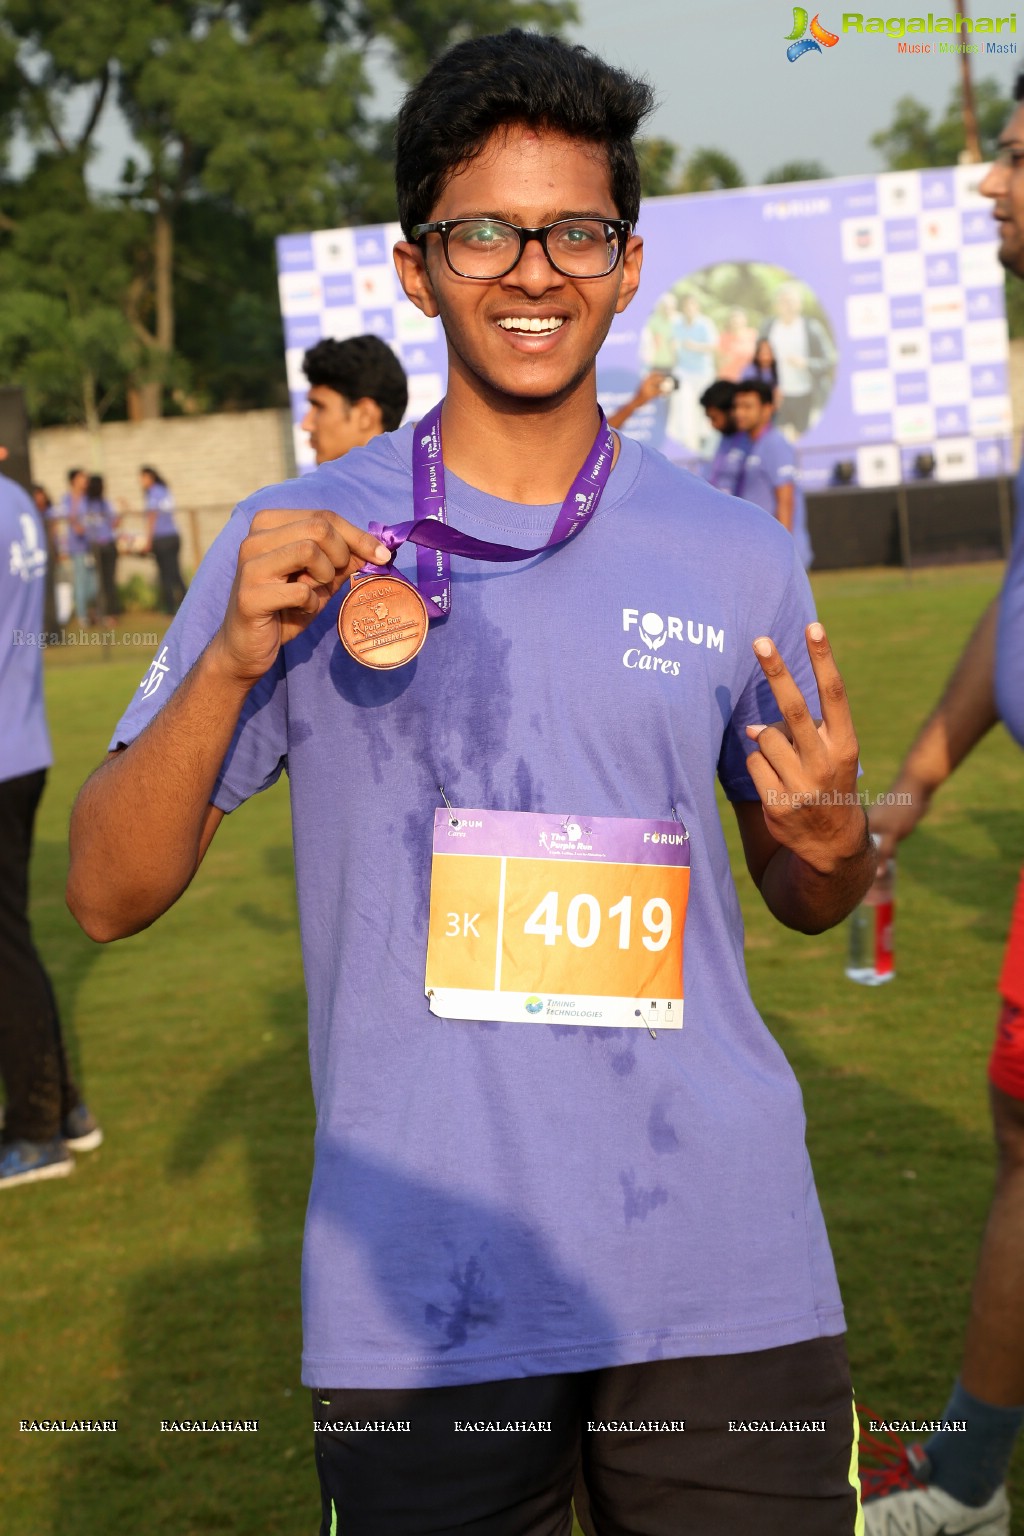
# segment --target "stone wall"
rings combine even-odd
[[[1014,434],[1014,466],[1016,466],[1018,455],[1017,447],[1024,425],[1024,338],[1010,341],[1009,375],[1012,415]]]
[[[291,420],[288,411],[268,410],[104,424],[95,438],[81,427],[46,428],[33,432],[31,439],[32,478],[45,487],[55,502],[65,493],[68,470],[76,466],[105,476],[107,496],[119,510],[128,507],[123,526],[126,533],[143,531],[138,470],[143,463],[153,466],[167,481],[176,500],[183,543],[182,562],[191,572],[238,500],[262,486],[285,480],[295,473]]]

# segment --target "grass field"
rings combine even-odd
[[[285,787],[279,786],[226,821],[191,892],[154,930],[108,949],[93,945],[74,925],[63,904],[67,815],[77,786],[102,756],[111,727],[148,664],[149,647],[122,645],[47,655],[47,692],[57,760],[40,815],[32,897],[37,940],[51,971],[89,1099],[101,1116],[108,1140],[67,1181],[7,1192],[3,1211],[2,1408],[0,1423],[0,1530],[7,1536],[207,1536],[314,1536],[318,1516],[307,1395],[299,1385],[299,1257],[313,1130]],[[766,1020],[791,1058],[805,1090],[811,1150],[846,1303],[857,1393],[877,1411],[903,1418],[938,1416],[958,1362],[970,1277],[993,1178],[984,1071],[995,1015],[994,984],[1024,837],[1020,753],[1000,730],[965,764],[899,858],[896,983],[873,991],[843,979],[844,933],[804,939],[775,926],[742,874],[751,988]],[[814,586],[854,703],[868,790],[881,791],[1000,576],[995,565],[921,572],[909,583],[896,571],[824,575]],[[259,1435],[212,1437],[160,1434],[162,1418],[258,1418]],[[19,1418],[117,1418],[118,1435],[19,1435]],[[1014,1485],[1024,1533],[1024,1455]]]

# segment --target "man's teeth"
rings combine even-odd
[[[523,318],[509,317],[501,319],[497,322],[501,327],[509,331],[532,332],[556,331],[565,323],[562,317],[538,318]]]

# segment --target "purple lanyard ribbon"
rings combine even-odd
[[[409,541],[417,546],[416,587],[427,602],[430,619],[446,616],[451,606],[450,558],[452,554],[490,562],[514,562],[529,559],[566,541],[590,521],[595,513],[609,477],[614,450],[614,435],[599,406],[599,428],[590,452],[567,493],[548,539],[538,548],[526,549],[488,542],[463,533],[448,525],[441,437],[441,411],[443,402],[439,402],[414,429],[412,460],[414,519],[391,525],[369,522],[369,532],[392,551]],[[383,568],[367,563],[359,574],[378,574]]]

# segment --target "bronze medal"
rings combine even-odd
[[[416,588],[406,581],[391,575],[354,577],[349,591],[341,605],[338,617],[338,631],[341,642],[350,655],[361,664],[377,670],[389,670],[405,665],[418,654],[426,639],[429,625],[426,603]]]

